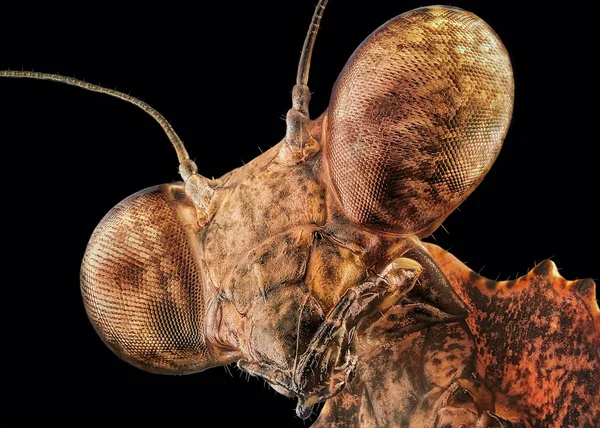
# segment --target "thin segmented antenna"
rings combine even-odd
[[[310,101],[311,95],[308,85],[308,80],[311,58],[314,45],[324,11],[329,0],[319,0],[312,18],[311,24],[305,39],[297,71],[296,82],[292,90],[292,108],[287,112],[286,119],[286,134],[285,138],[286,144],[280,154],[280,160],[287,164],[294,164],[310,157],[320,149],[318,142],[308,134],[308,126],[310,119],[308,106]]]
[[[106,94],[126,101],[140,108],[155,119],[166,133],[176,151],[180,164],[185,161],[189,161],[189,156],[182,141],[168,122],[163,115],[146,103],[130,95],[114,90],[106,88],[77,79],[61,75],[27,71],[22,71],[0,70],[0,77],[19,78],[26,78],[51,81],[63,83],[74,86],[94,92]]]
[[[326,6],[329,0],[320,0],[315,9],[309,29],[303,47],[297,74],[296,85],[306,86],[308,83],[308,79],[312,54],[316,36],[320,27],[320,23]]]

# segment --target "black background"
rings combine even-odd
[[[10,381],[1,409],[4,420],[61,422],[111,420],[116,426],[126,422],[211,425],[207,415],[225,425],[308,426],[293,415],[295,403],[275,394],[258,380],[247,382],[234,367],[231,376],[221,367],[194,376],[174,377],[147,374],[120,361],[104,346],[87,321],[79,292],[79,264],[89,237],[102,216],[123,198],[145,187],[178,179],[175,153],[157,124],[137,108],[109,97],[47,82],[0,79],[0,136],[2,144],[3,208],[5,255],[2,305],[7,335],[2,344],[3,366]],[[101,2],[0,4],[0,68],[57,72],[128,92],[155,107],[171,121],[205,176],[219,176],[281,140],[300,51],[316,0],[249,2],[205,2],[195,5],[174,1],[155,7],[142,3]],[[515,109],[512,125],[499,158],[484,182],[444,224],[434,235],[438,243],[487,277],[506,279],[526,272],[542,259],[553,258],[565,278],[598,277],[598,200],[597,71],[590,62],[598,44],[596,15],[591,9],[549,8],[546,2],[527,2],[528,9],[503,1],[468,2],[456,0],[452,4],[476,13],[493,27],[506,45],[513,62],[516,85]],[[330,89],[348,57],[368,34],[393,16],[427,3],[408,1],[330,1],[314,53],[309,84],[314,94],[311,109],[314,118],[326,108]]]

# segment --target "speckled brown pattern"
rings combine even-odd
[[[477,275],[449,253],[434,245],[425,244],[430,253],[471,311],[467,321],[426,326],[418,331],[406,327],[419,315],[399,306],[373,326],[364,336],[357,339],[358,363],[354,380],[345,391],[327,402],[313,427],[436,427],[440,428],[463,427],[596,427],[600,418],[600,314],[595,297],[595,284],[590,280],[567,281],[558,274],[553,263],[549,261],[542,262],[526,275],[514,281],[495,282]]]
[[[600,312],[596,299],[594,282],[589,279],[569,281],[560,276],[553,262],[547,260],[539,264],[526,275],[513,281],[496,282],[480,276],[472,271],[453,256],[434,245],[428,244],[427,248],[472,312],[467,322],[476,340],[479,360],[485,370],[486,381],[499,398],[497,406],[517,411],[523,419],[535,426],[554,427],[594,427],[600,422]]]
[[[332,180],[344,212],[352,221],[379,230],[427,235],[479,184],[497,156],[508,128],[512,112],[514,86],[510,61],[503,45],[492,29],[478,17],[461,9],[439,6],[433,6],[410,11],[387,22],[362,43],[350,59],[335,84],[327,114],[325,158],[329,166]]]
[[[494,410],[491,394],[482,386],[476,374],[476,346],[465,322],[443,324],[413,332],[401,327],[408,317],[419,316],[398,310],[380,321],[377,336],[362,339],[358,350],[360,359],[354,380],[343,393],[327,402],[313,428],[377,427],[474,427],[481,413]]]

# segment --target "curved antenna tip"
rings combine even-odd
[[[297,74],[296,85],[305,86],[308,84],[308,78],[312,53],[317,34],[320,27],[320,23],[326,6],[329,0],[319,0],[314,12],[309,30],[305,39],[300,60]]]

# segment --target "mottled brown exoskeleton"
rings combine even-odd
[[[54,80],[119,97],[140,106],[161,124],[176,148],[183,182],[158,186],[132,195],[110,211],[93,233],[81,268],[81,289],[90,320],[106,344],[123,359],[140,368],[157,373],[185,374],[235,362],[242,370],[265,379],[275,390],[298,399],[297,415],[307,418],[313,405],[330,399],[316,424],[346,426],[511,426],[554,417],[553,410],[544,413],[520,397],[529,391],[502,384],[497,373],[519,365],[517,357],[504,361],[485,335],[504,333],[487,322],[502,312],[480,297],[469,294],[469,285],[480,283],[480,278],[465,274],[434,247],[424,246],[419,240],[433,232],[482,180],[498,154],[510,122],[514,88],[510,60],[499,38],[482,20],[464,10],[438,6],[413,10],[382,25],[357,49],[336,82],[328,109],[318,119],[309,119],[308,72],[313,43],[327,0],[319,1],[302,53],[285,139],[258,158],[216,180],[200,176],[177,135],[163,117],[147,105],[124,94],[66,77],[26,72],[0,72],[2,76]],[[572,390],[589,388],[563,409],[551,401],[547,408],[578,414],[582,426],[597,410],[598,387],[585,375],[572,378]],[[569,311],[558,312],[546,325],[572,320],[576,331],[590,330],[590,346],[577,352],[591,356],[575,368],[585,374],[597,369],[597,311],[581,322]],[[530,299],[506,304],[509,310],[529,303]],[[542,364],[532,373],[545,373],[550,369]],[[484,287],[490,294],[498,286],[487,282]],[[477,364],[478,354],[487,366]]]
[[[357,339],[357,358],[368,363],[359,364],[345,393],[334,397],[325,404],[314,427],[380,426],[491,427],[595,427],[600,419],[600,378],[597,374],[600,367],[600,315],[595,294],[595,284],[591,279],[568,281],[560,276],[553,262],[545,260],[527,274],[515,280],[499,282],[487,279],[472,271],[453,256],[435,245],[424,244],[430,255],[470,311],[465,322],[442,323],[419,330],[413,327],[415,321],[406,321],[412,316],[401,304],[395,307]],[[423,272],[420,279],[426,283],[431,280]]]

